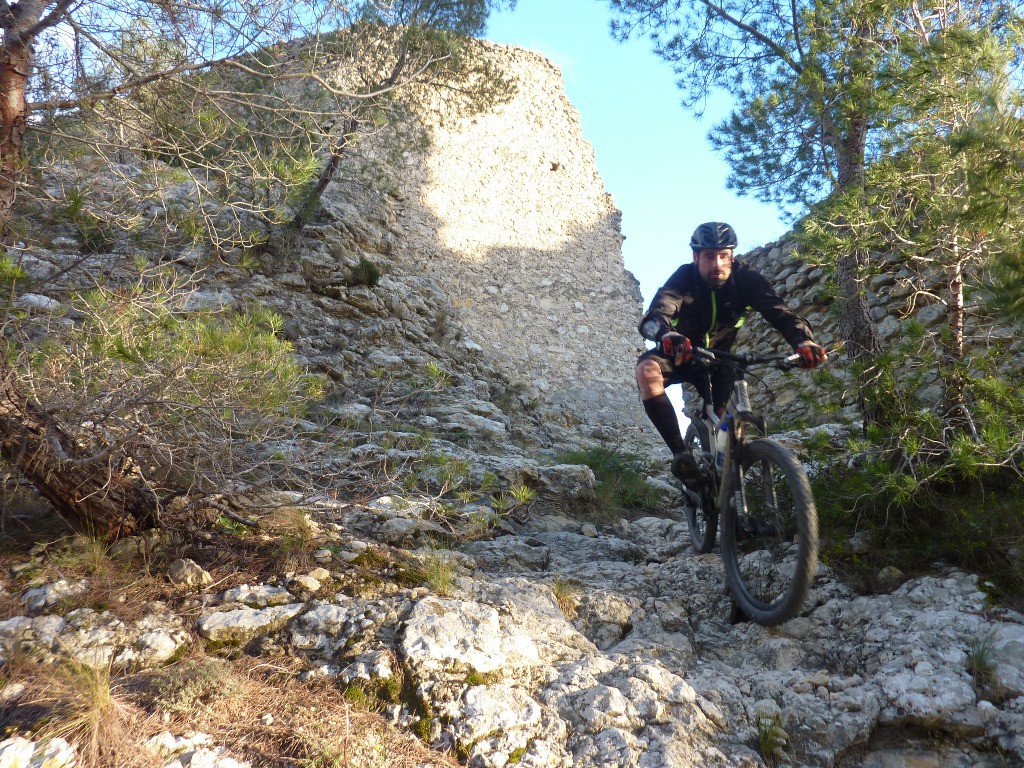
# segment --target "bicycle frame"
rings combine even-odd
[[[743,441],[747,427],[753,427],[762,435],[767,434],[767,425],[765,417],[751,410],[748,386],[744,371],[740,369],[728,400],[725,412],[721,418],[715,414],[710,404],[695,414],[695,419],[700,419],[708,430],[709,438],[708,445],[715,449],[717,437],[723,419],[727,424],[727,442],[725,447],[723,465],[720,470],[716,467],[719,483],[716,505],[722,514],[726,512],[728,501],[725,497],[725,489],[727,485],[723,480],[733,468],[732,458],[736,451],[737,445]]]

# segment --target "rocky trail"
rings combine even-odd
[[[523,526],[507,520],[497,535],[448,550],[415,546],[432,526],[428,505],[387,497],[320,515],[313,551],[317,567],[218,590],[210,573],[189,560],[171,565],[169,578],[188,596],[184,613],[158,602],[134,621],[118,619],[118,608],[59,610],[89,583],[63,580],[26,588],[24,575],[51,556],[45,551],[13,568],[2,581],[5,597],[16,598],[24,613],[0,620],[0,652],[6,662],[17,654],[52,662],[59,657],[123,670],[166,665],[196,646],[211,654],[300,659],[299,680],[359,688],[372,695],[389,721],[475,766],[722,766],[1001,766],[1024,762],[1024,616],[990,607],[974,576],[954,571],[907,581],[886,594],[855,596],[822,565],[804,614],[776,629],[729,621],[731,607],[718,554],[694,555],[683,523],[653,516],[600,529],[557,515],[533,515]],[[169,765],[256,765],[240,743],[206,746],[206,763],[188,741],[195,733],[162,733]],[[73,765],[40,759],[40,745],[14,738],[0,744],[0,765]],[[388,563],[420,564],[416,575],[376,581],[365,576]],[[11,680],[0,695],[8,722],[18,707],[19,683]],[[406,692],[390,701],[382,692],[400,688]]]

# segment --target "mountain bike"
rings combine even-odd
[[[799,355],[737,353],[694,348],[694,364],[732,367],[737,374],[724,415],[719,419],[709,403],[692,415],[684,440],[696,461],[699,475],[696,488],[683,487],[688,524],[694,548],[699,553],[708,553],[714,546],[718,526],[721,521],[721,551],[727,583],[740,610],[753,621],[765,625],[777,625],[795,616],[806,598],[816,568],[818,545],[817,514],[807,474],[794,454],[780,443],[767,437],[766,419],[751,411],[746,378],[749,368],[769,365],[784,370],[797,367]]]

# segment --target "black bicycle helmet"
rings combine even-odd
[[[707,222],[698,226],[691,238],[690,245],[693,250],[733,248],[737,247],[737,237],[735,232],[729,224],[721,222]]]

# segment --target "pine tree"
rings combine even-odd
[[[883,156],[900,94],[891,73],[908,67],[903,42],[958,23],[974,30],[989,30],[998,43],[1007,47],[1020,20],[1019,9],[989,0],[921,5],[901,0],[800,0],[791,3],[729,0],[609,0],[618,17],[612,31],[622,38],[637,34],[649,34],[657,52],[675,67],[686,106],[697,107],[717,88],[729,93],[737,104],[731,115],[711,130],[709,139],[725,156],[732,169],[727,183],[733,188],[802,213],[806,207],[835,195],[866,201],[868,167]],[[843,307],[839,328],[853,360],[869,360],[879,349],[876,329],[868,314],[862,282],[869,268],[868,251],[858,248],[846,221],[834,216],[826,223],[833,231],[832,250]]]

